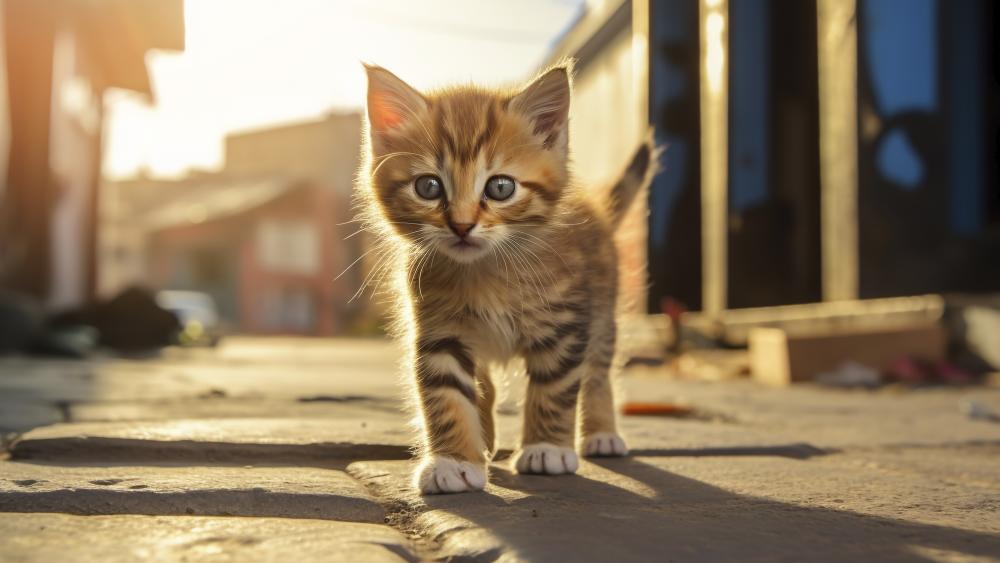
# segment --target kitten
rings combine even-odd
[[[572,474],[579,468],[573,440],[578,425],[583,455],[620,457],[628,452],[617,430],[610,373],[615,362],[617,281],[618,275],[613,233],[636,194],[650,184],[656,152],[649,136],[603,202],[596,202],[570,182],[567,148],[571,68],[557,65],[517,92],[460,86],[423,95],[383,68],[368,65],[366,154],[358,189],[371,226],[381,229],[387,243],[399,250],[401,330],[409,344],[424,437],[415,483],[422,493],[449,493],[483,489],[487,481],[486,466],[495,450],[493,370],[501,369],[516,358],[524,361],[528,378],[521,446],[512,459],[519,473]]]

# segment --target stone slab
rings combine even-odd
[[[1000,424],[969,419],[962,405],[971,400],[1000,412],[1000,389],[978,387],[888,388],[880,390],[839,390],[804,384],[782,389],[771,389],[745,381],[711,383],[668,379],[655,369],[634,368],[621,381],[625,397],[641,397],[641,401],[689,404],[704,415],[702,420],[638,417],[623,417],[622,425],[632,448],[647,449],[692,448],[806,443],[821,449],[907,445],[934,446],[967,443],[1000,442]]]
[[[0,556],[1,562],[44,563],[69,560],[79,563],[112,563],[142,561],[183,562],[253,562],[284,563],[289,561],[380,562],[417,561],[405,538],[387,526],[359,523],[271,518],[227,518],[186,516],[81,516],[36,513],[32,514],[0,514],[0,537],[4,538]]]
[[[213,388],[223,388],[236,395],[262,391],[269,396],[292,397],[307,389],[322,393],[333,388],[371,391],[398,388],[398,368],[401,351],[393,342],[385,339],[330,339],[229,337],[216,349],[167,348],[160,354],[142,358],[95,357],[83,360],[50,359],[31,357],[0,357],[0,390],[31,390],[35,396],[69,400],[117,400],[197,396]]]
[[[105,358],[96,357],[85,360],[64,360],[18,357],[0,357],[0,413],[10,413],[19,408],[20,414],[0,417],[0,431],[20,431],[63,419],[59,410],[63,406],[92,403],[183,401],[220,397],[294,402],[303,397],[330,396],[352,396],[399,403],[401,392],[398,365],[401,352],[392,342],[382,339],[234,338],[228,338],[216,349],[166,349],[162,354],[142,359]]]
[[[203,419],[143,422],[105,422],[56,424],[31,430],[23,435],[9,447],[12,459],[75,461],[157,462],[279,464],[298,463],[326,463],[346,459],[404,459],[409,457],[410,429],[396,420],[304,419]]]
[[[56,423],[64,420],[64,416],[58,407],[52,404],[44,403],[17,403],[0,399],[0,434],[22,432],[35,427]]]
[[[10,462],[0,462],[0,512],[58,512],[85,515],[126,514],[171,515],[256,516],[296,518],[314,518],[381,523],[385,512],[353,478],[338,470],[290,467],[227,467],[63,466]]]
[[[74,403],[67,406],[69,422],[108,422],[219,418],[330,418],[363,421],[372,419],[397,421],[403,427],[408,417],[398,401],[375,400],[364,397],[347,395],[316,395],[290,399],[246,398],[221,396],[187,399],[174,399],[139,401],[113,401]],[[52,420],[46,424],[62,420]]]
[[[955,468],[975,465],[997,454],[996,450],[967,447],[908,451],[893,462],[893,454],[863,450],[800,460],[777,457],[643,457],[583,462],[578,476],[522,476],[511,473],[503,464],[495,464],[485,493],[419,497],[409,485],[411,464],[400,462],[360,462],[349,466],[349,471],[395,507],[388,519],[429,539],[437,557],[514,561],[668,561],[832,561],[983,561],[1000,559],[1000,481],[984,479],[982,473],[965,478]],[[924,469],[908,470],[909,459],[925,458]]]

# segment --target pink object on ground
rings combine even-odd
[[[975,379],[972,375],[949,362],[940,362],[935,365],[935,373],[940,380],[948,383],[961,384],[970,384],[975,382]]]
[[[908,356],[903,356],[892,362],[885,370],[885,374],[888,379],[908,383],[924,383],[932,380],[932,375],[925,365],[918,361]]]

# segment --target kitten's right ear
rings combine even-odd
[[[373,137],[386,134],[399,127],[408,119],[427,109],[427,101],[420,93],[395,75],[384,68],[374,65],[364,64],[368,79],[367,104],[367,111]]]

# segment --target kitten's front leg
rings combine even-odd
[[[442,334],[423,338],[418,342],[415,363],[416,381],[424,423],[425,441],[424,454],[415,476],[417,488],[424,494],[464,492],[483,489],[487,481],[484,439],[477,407],[476,365],[469,349],[456,334]]]
[[[575,473],[579,465],[578,457],[573,447],[578,396],[581,387],[583,355],[586,347],[586,325],[580,325],[577,334],[571,333],[562,338],[553,337],[540,340],[527,351],[526,360],[529,382],[524,410],[524,424],[521,449],[515,454],[514,463],[515,467],[519,473],[551,474]]]

